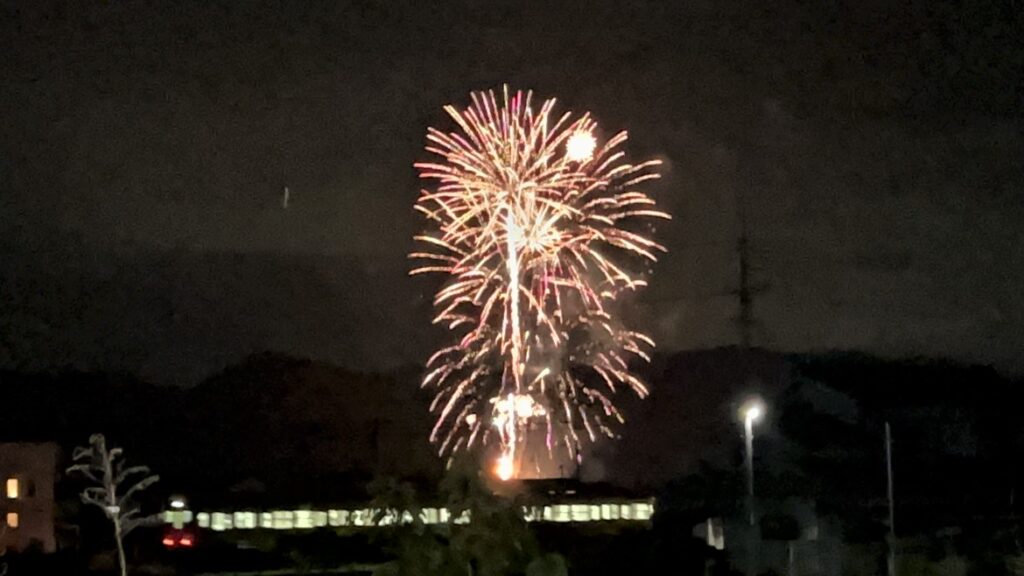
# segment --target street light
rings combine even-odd
[[[761,417],[763,408],[760,404],[754,404],[747,407],[744,414],[745,420],[750,422],[758,420]]]
[[[745,448],[745,458],[747,478],[747,504],[749,527],[749,535],[747,557],[747,576],[753,576],[756,572],[755,568],[757,563],[756,554],[757,541],[755,519],[754,494],[753,445],[753,423],[761,418],[766,410],[762,402],[755,398],[746,402],[741,408],[740,413],[744,422]]]
[[[751,400],[745,404],[741,410],[744,422],[745,444],[745,455],[747,478],[747,505],[749,517],[749,526],[755,526],[754,493],[753,448],[753,423],[761,418],[765,412],[765,408],[763,404],[760,400]]]

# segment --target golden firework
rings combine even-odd
[[[448,277],[433,299],[437,312],[434,322],[447,326],[457,339],[431,356],[423,385],[436,391],[431,409],[438,417],[430,437],[443,455],[497,440],[501,453],[497,463],[502,477],[510,477],[518,452],[525,449],[528,428],[544,425],[547,450],[562,445],[577,458],[581,432],[592,441],[600,434],[612,435],[611,420],[623,420],[612,399],[621,386],[645,397],[648,388],[629,368],[632,358],[647,359],[654,342],[644,334],[624,328],[611,313],[624,292],[644,287],[645,281],[629,270],[628,261],[653,261],[664,248],[644,234],[651,218],[668,218],[638,186],[657,177],[658,160],[630,164],[621,148],[628,136],[623,131],[599,145],[595,121],[587,114],[553,116],[555,99],[534,107],[531,92],[510,92],[506,86],[500,101],[493,92],[472,93],[468,109],[444,108],[460,129],[450,132],[428,128],[426,149],[438,160],[415,164],[422,178],[434,183],[422,191],[415,208],[427,218],[429,230],[416,238],[424,247],[409,256],[421,262],[411,273],[441,273]]]

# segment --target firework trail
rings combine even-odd
[[[513,475],[530,429],[543,426],[548,451],[562,445],[577,459],[581,432],[592,441],[600,434],[612,436],[611,422],[623,420],[611,399],[621,387],[646,397],[647,386],[629,370],[633,358],[647,359],[654,342],[643,334],[623,328],[611,313],[612,305],[625,293],[646,285],[629,271],[625,262],[653,261],[664,248],[643,234],[651,218],[668,218],[637,185],[657,177],[657,160],[630,165],[620,147],[628,137],[623,131],[598,146],[595,121],[587,114],[553,116],[554,99],[534,108],[531,92],[510,92],[506,86],[499,101],[493,92],[471,94],[472,104],[464,110],[444,107],[461,130],[452,133],[428,128],[426,149],[439,160],[415,164],[422,178],[434,183],[420,195],[415,208],[427,218],[430,230],[416,238],[424,247],[409,256],[421,262],[411,273],[441,273],[448,279],[433,299],[437,312],[434,322],[445,325],[458,340],[431,356],[423,385],[436,391],[431,409],[438,417],[430,437],[443,455],[497,441],[500,451],[496,469],[503,479]]]

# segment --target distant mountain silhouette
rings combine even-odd
[[[969,513],[1004,514],[1011,490],[1023,488],[1014,455],[1024,448],[1024,427],[1013,408],[1024,401],[1024,385],[987,368],[926,360],[888,361],[857,353],[786,355],[764,350],[725,348],[656,356],[648,372],[652,395],[643,401],[619,397],[626,419],[618,440],[606,440],[587,448],[580,478],[653,491],[687,478],[700,478],[728,496],[730,478],[741,470],[742,429],[737,412],[739,402],[753,392],[766,399],[768,414],[756,427],[759,488],[767,497],[811,496],[824,506],[874,506],[884,485],[882,425],[891,422],[896,440],[896,463],[903,506],[918,511],[922,523]],[[125,374],[66,371],[49,375],[0,372],[6,416],[0,420],[1,440],[56,440],[68,449],[98,431],[162,475],[164,489],[243,502],[279,503],[357,497],[372,477],[437,478],[443,464],[427,440],[433,417],[428,411],[429,393],[418,388],[421,368],[413,365],[382,374],[354,371],[323,362],[266,352],[253,354],[189,388],[151,385]]]
[[[401,301],[392,293],[371,288],[390,282],[406,281],[404,269],[369,269],[354,259],[338,256],[200,252],[184,250],[130,249],[119,252],[89,252],[61,246],[56,253],[7,252],[0,278],[6,296],[0,302],[3,336],[0,340],[0,362],[3,367],[33,371],[65,365],[76,369],[131,372],[155,383],[189,385],[251,353],[269,348],[361,369],[380,369],[423,360],[430,351],[428,305],[418,301]]]
[[[417,385],[418,370],[403,369],[387,374],[369,374],[342,369],[332,365],[271,353],[254,354],[189,389],[150,385],[124,375],[74,372],[45,375],[28,375],[10,372],[0,372],[0,384],[7,392],[4,405],[9,416],[0,421],[0,440],[55,440],[68,450],[85,441],[92,432],[103,432],[111,442],[124,447],[134,461],[143,462],[160,473],[167,490],[225,494],[234,486],[259,483],[269,494],[260,497],[269,501],[339,494],[362,485],[376,474],[408,477],[437,476],[441,463],[428,443],[429,421],[426,398]]]

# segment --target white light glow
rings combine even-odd
[[[743,416],[745,420],[752,422],[759,420],[764,415],[764,406],[758,402],[754,402],[747,405],[743,410]]]
[[[578,162],[584,162],[591,159],[596,148],[596,140],[590,132],[581,131],[574,134],[567,139],[566,150],[566,156],[569,161]]]
[[[515,399],[515,406],[517,414],[524,415],[532,415],[534,411],[534,402],[531,396],[525,395],[518,395]]]

